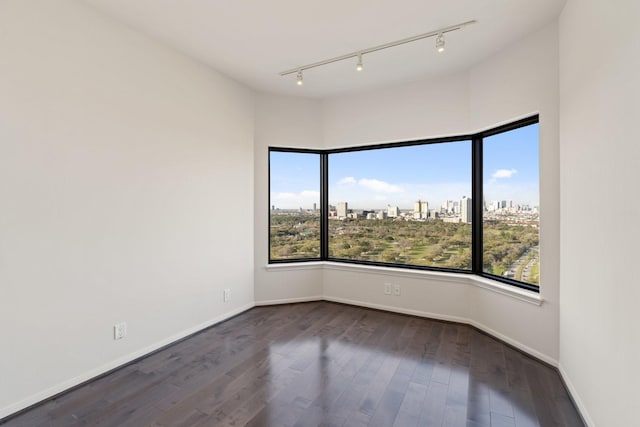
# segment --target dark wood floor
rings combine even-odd
[[[315,302],[282,306],[258,307],[7,421],[4,426],[95,426],[407,426],[583,426],[555,370],[468,326],[325,302]]]

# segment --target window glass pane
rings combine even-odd
[[[471,269],[471,141],[460,141],[329,154],[329,257],[373,262],[464,269]]]
[[[304,153],[270,151],[270,260],[280,260],[320,258],[320,154]]]
[[[486,138],[483,142],[483,189],[484,193],[483,210],[483,272],[513,279],[538,286],[540,266],[539,241],[539,151],[538,123]]]

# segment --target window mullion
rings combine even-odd
[[[320,236],[320,256],[321,260],[328,260],[329,231],[328,228],[329,202],[328,189],[329,185],[328,176],[328,154],[325,152],[320,155]]]
[[[472,216],[472,271],[476,273],[481,274],[483,270],[483,206],[483,170],[482,147],[482,136],[474,136],[472,143],[472,207],[473,211]]]

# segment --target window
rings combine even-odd
[[[301,150],[270,147],[270,262],[321,260],[444,271],[472,273],[531,290],[538,291],[540,277],[538,115],[473,135],[330,150]]]
[[[471,140],[425,144],[329,154],[329,258],[366,261],[378,263],[425,266],[469,270],[471,266]]]
[[[270,195],[270,261],[316,259],[320,259],[320,155],[316,153],[271,150],[269,155]]]
[[[493,275],[501,276],[537,286],[539,282],[539,184],[538,123],[530,125],[487,137],[483,140],[483,185],[484,195],[483,218],[483,272]]]

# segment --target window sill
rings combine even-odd
[[[389,276],[398,277],[433,279],[440,281],[452,282],[472,285],[496,293],[503,295],[534,305],[542,306],[543,300],[540,294],[496,281],[491,279],[471,274],[452,273],[422,270],[416,270],[388,267],[363,265],[324,261],[314,261],[312,262],[297,262],[269,264],[264,268],[268,271],[287,271],[310,270],[333,270],[353,272],[372,273]]]

